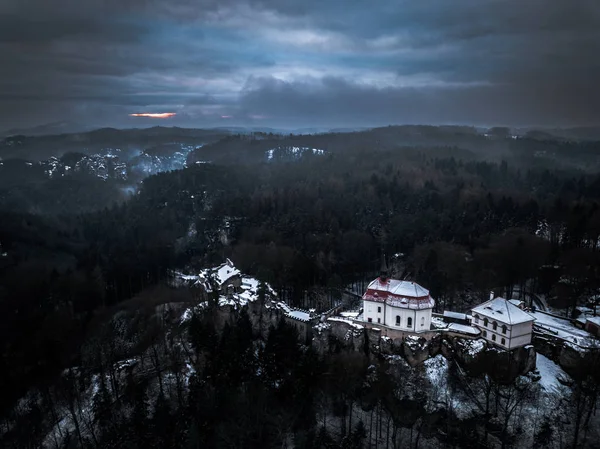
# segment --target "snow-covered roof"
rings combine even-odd
[[[284,311],[285,315],[286,316],[295,320],[306,322],[318,317],[310,315],[312,314],[308,311],[300,309],[293,309],[283,302],[279,302],[275,305]]]
[[[243,277],[242,279],[241,288],[243,289],[247,289],[256,290],[259,286],[259,282],[257,279],[249,277]]]
[[[517,324],[535,320],[535,317],[524,311],[507,300],[501,297],[497,297],[482,304],[472,309],[472,313],[487,317],[506,324]]]
[[[227,282],[232,277],[240,275],[241,273],[233,264],[228,258],[227,261],[214,269],[212,270],[215,274],[215,279],[220,286]]]
[[[448,329],[452,331],[460,332],[465,333],[472,335],[478,335],[480,334],[480,330],[474,327],[460,324],[452,323],[448,325]]]
[[[386,279],[379,277],[373,281],[368,285],[367,290],[363,296],[363,300],[378,302],[382,302],[395,307],[413,309],[422,309],[433,308],[435,303],[428,290],[416,283],[411,281],[404,281],[386,278]]]
[[[201,285],[205,287],[207,291],[211,290],[208,280],[212,276],[219,288],[223,287],[230,279],[236,276],[240,276],[241,272],[234,265],[230,259],[226,259],[226,262],[216,267],[209,269],[205,269],[200,272],[197,278],[196,285]],[[252,288],[252,285],[248,284],[245,288]]]
[[[514,305],[518,307],[524,304],[524,301],[515,299],[510,299],[509,302]]]
[[[393,279],[383,279],[379,276],[368,285],[368,290],[373,290],[391,293],[391,294],[399,296],[420,298],[429,295],[429,291],[418,284],[411,281],[404,281]]]
[[[461,320],[467,320],[467,315],[462,313],[455,312],[449,311],[444,311],[443,313],[443,317],[448,318],[456,319]]]
[[[287,315],[292,318],[304,321],[308,321],[310,319],[310,315],[309,313],[297,310],[290,311]]]
[[[586,322],[589,322],[595,324],[596,326],[600,326],[600,316],[595,316],[589,317],[590,316],[586,317]]]

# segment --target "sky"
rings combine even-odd
[[[600,126],[600,0],[164,0],[0,0],[0,130],[63,121],[89,125],[122,127],[155,125],[200,127],[217,126],[298,127],[348,127],[396,124],[467,124],[485,126]],[[177,115],[153,118],[130,116],[144,113]]]

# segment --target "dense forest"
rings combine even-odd
[[[46,181],[39,194],[26,196],[27,206],[5,188],[0,194],[8,195],[0,214],[0,441],[10,447],[279,447],[293,433],[296,447],[365,447],[373,432],[388,433],[380,447],[420,447],[441,431],[434,419],[441,419],[447,439],[436,447],[486,447],[478,417],[466,418],[425,416],[415,399],[391,394],[402,387],[385,362],[374,367],[367,350],[358,356],[339,352],[325,358],[297,342],[294,330],[279,322],[266,338],[254,335],[243,311],[232,325],[217,333],[208,313],[196,315],[180,337],[159,329],[141,328],[135,351],[116,351],[107,330],[114,315],[173,302],[193,303],[193,297],[164,287],[171,269],[181,267],[196,270],[231,258],[242,271],[272,285],[288,302],[308,308],[305,292],[338,291],[351,283],[371,278],[385,254],[399,274],[427,286],[436,300],[436,310],[466,311],[494,291],[515,297],[526,292],[545,295],[550,303],[568,315],[600,294],[600,143],[531,135],[515,138],[499,128],[486,136],[470,128],[392,127],[366,131],[299,136],[262,133],[206,137],[206,144],[187,155],[187,168],[155,174],[140,181],[134,195],[122,196],[113,181],[87,177]],[[96,434],[84,435],[78,430],[61,444],[45,441],[43,424],[58,396],[65,405],[77,400],[94,373],[109,373],[120,356],[155,348],[165,332],[165,339],[178,337],[193,349],[195,364],[186,395],[152,391],[143,379],[128,378],[108,386],[102,381],[93,401]],[[597,400],[597,381],[586,374],[572,392],[579,418],[575,435],[564,435],[565,443],[579,440],[579,430],[589,423]],[[529,399],[530,387],[507,391],[501,384],[472,384],[493,393],[500,416]],[[345,423],[341,434],[331,434],[320,420],[353,414],[346,409],[356,404],[380,419]],[[534,447],[567,447],[551,446],[560,426],[548,416],[540,421]],[[166,344],[154,369],[177,372],[182,363],[175,346]],[[497,433],[503,447],[518,447],[511,410],[505,425]],[[41,403],[19,404],[26,411],[16,417],[15,404],[34,388],[41,392]],[[75,199],[82,205],[50,212],[55,204]],[[417,423],[422,441],[403,422]]]

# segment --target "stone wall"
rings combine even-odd
[[[476,373],[492,369],[499,379],[508,381],[535,369],[536,353],[532,345],[509,351],[503,350],[489,344],[484,339],[476,339],[435,331],[416,334],[405,333],[401,331],[387,332],[381,327],[366,327],[362,329],[351,322],[337,321],[330,321],[316,326],[312,342],[313,347],[322,355],[340,350],[368,352],[373,355],[401,355],[411,367],[419,365],[429,358],[441,354],[448,359],[455,359],[468,371]]]
[[[356,323],[359,323],[366,328],[380,333],[381,336],[385,336],[394,340],[399,339],[404,339],[410,336],[418,335],[419,337],[428,340],[432,339],[440,334],[440,330],[434,330],[418,332],[417,333],[403,330],[390,328],[386,326],[382,325],[378,323],[369,323],[361,321]]]

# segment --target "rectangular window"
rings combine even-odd
[[[399,326],[400,326],[401,322],[401,318],[398,314],[396,317],[396,325]]]
[[[368,322],[371,323],[372,323],[372,318],[368,318]]]
[[[381,313],[381,307],[378,307],[378,308],[377,312],[380,313]]]
[[[380,323],[381,323],[381,319],[379,318],[377,318],[377,322]]]

